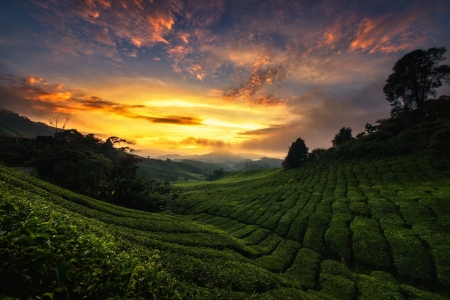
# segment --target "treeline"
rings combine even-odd
[[[379,120],[373,125],[368,123],[365,127],[366,130],[353,137],[351,128],[343,127],[335,136],[332,147],[328,149],[318,148],[309,151],[301,137],[291,145],[288,154],[283,162],[284,169],[296,168],[310,160],[319,159],[347,159],[391,157],[404,155],[419,154],[443,158],[450,158],[450,101],[445,96],[436,100],[428,101],[423,109],[400,112],[397,116]]]
[[[130,147],[131,142],[114,136],[108,138],[104,141],[91,134],[83,135],[74,129],[56,132],[54,136],[39,136],[35,139],[15,138],[4,138],[0,145],[0,157],[3,164],[10,166],[24,166],[35,167],[39,177],[67,189],[99,199],[129,207],[153,211],[157,211],[176,195],[170,185],[169,181],[162,182],[154,179],[147,179],[139,177],[136,172],[139,159],[132,154],[134,150]]]
[[[450,66],[438,64],[446,59],[443,54],[447,51],[444,47],[436,48],[425,50],[417,49],[405,55],[395,63],[383,89],[386,99],[390,103],[391,109],[390,117],[376,121],[376,125],[366,124],[365,131],[358,134],[355,139],[352,135],[352,129],[348,127],[341,128],[332,141],[333,147],[329,149],[313,149],[310,153],[304,142],[300,137],[292,144],[286,157],[282,164],[284,169],[290,169],[298,167],[310,159],[325,158],[342,158],[346,159],[361,158],[375,158],[422,153],[430,156],[450,158],[450,97],[442,96],[437,99],[430,99],[429,96],[436,96],[436,89],[440,87],[445,83],[450,83]]]

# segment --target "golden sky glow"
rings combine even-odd
[[[66,127],[73,127],[84,133],[94,133],[102,137],[114,135],[133,140],[144,156],[167,153],[200,154],[219,148],[240,152],[283,157],[292,141],[301,136],[309,148],[330,147],[333,136],[343,126],[353,127],[355,136],[367,124],[387,116],[389,108],[382,92],[382,87],[395,61],[412,49],[450,45],[450,5],[448,1],[396,1],[395,5],[384,1],[315,1],[310,3],[284,0],[248,1],[121,0],[39,1],[34,2],[18,0],[0,2],[0,66],[0,107],[12,110],[37,121],[46,122],[55,115],[71,118]],[[450,94],[450,88],[439,89],[440,94]]]

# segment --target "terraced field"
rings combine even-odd
[[[437,293],[448,291],[450,287],[450,179],[448,172],[442,172],[440,163],[430,158],[420,157],[407,157],[382,160],[322,163],[311,163],[295,171],[242,172],[217,182],[200,185],[184,185],[185,196],[177,202],[173,209],[176,214],[185,214],[185,219],[222,229],[246,245],[247,255],[256,265],[296,284],[307,290],[318,290],[343,299],[363,298],[368,300],[376,295],[380,299],[398,299],[414,297],[425,298],[425,294],[419,296],[411,286]]]
[[[292,171],[273,170],[240,172],[214,182],[177,184],[184,191],[165,213],[155,214],[118,207],[75,194],[0,166],[0,192],[2,197],[35,203],[34,209],[38,211],[41,206],[67,215],[94,232],[107,231],[123,249],[139,249],[141,255],[150,255],[151,249],[158,249],[162,268],[180,284],[189,287],[190,298],[259,299],[447,299],[450,295],[450,175],[438,160],[431,157],[409,157],[378,160],[336,161],[332,162],[316,161]]]

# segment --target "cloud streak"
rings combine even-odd
[[[179,125],[202,125],[202,119],[196,116],[184,116],[172,115],[166,116],[137,113],[149,108],[139,104],[129,105],[106,100],[95,96],[88,96],[79,90],[66,87],[62,84],[51,84],[43,78],[34,76],[2,75],[0,77],[0,106],[15,109],[22,107],[32,108],[39,115],[47,115],[55,113],[61,113],[69,115],[81,113],[87,111],[94,111],[111,113],[128,118],[143,120],[153,123]]]
[[[178,141],[170,140],[162,138],[158,140],[159,143],[169,145],[174,147],[183,146],[195,146],[206,147],[216,149],[220,148],[229,147],[232,145],[222,140],[217,139],[201,138],[189,136],[189,137],[182,139]]]

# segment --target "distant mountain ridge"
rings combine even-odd
[[[55,132],[55,128],[47,125],[45,123],[32,121],[26,117],[22,116],[15,112],[0,108],[0,135],[24,137],[49,136],[53,136]]]
[[[218,150],[202,155],[189,155],[185,156],[177,154],[172,154],[159,156],[155,159],[167,160],[168,159],[179,162],[185,162],[191,165],[195,161],[211,164],[222,165],[224,170],[230,169],[231,170],[259,169],[266,168],[277,168],[281,166],[282,160],[277,158],[260,157],[259,159],[255,160],[249,159],[249,155],[253,158],[257,156],[254,154],[246,154],[247,157],[225,150]]]
[[[177,154],[172,154],[164,155],[156,157],[156,159],[160,159],[165,160],[165,159],[178,160],[185,160],[183,159],[192,160],[196,160],[209,163],[224,163],[237,162],[245,160],[247,158],[226,150],[217,150],[210,153],[205,154],[201,155],[189,155],[185,156]]]

